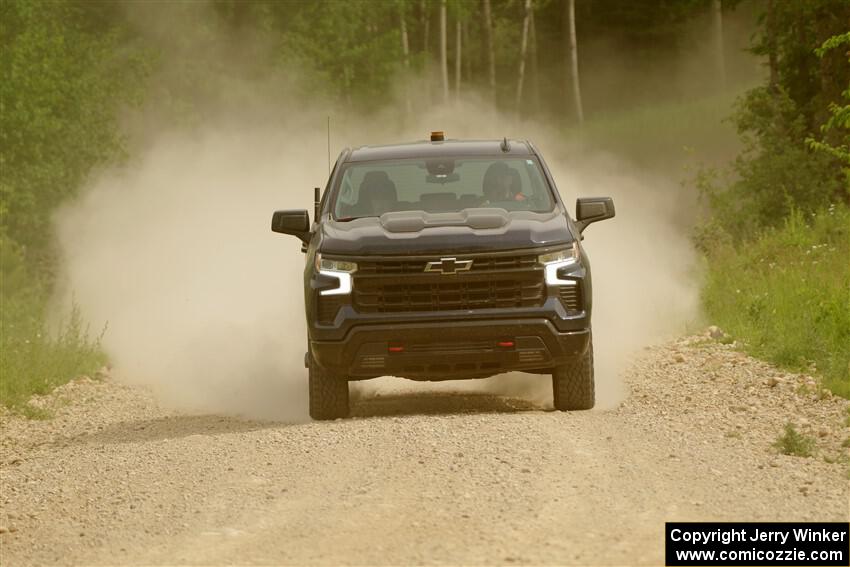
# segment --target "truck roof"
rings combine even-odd
[[[363,146],[352,149],[346,160],[348,162],[359,162],[381,160],[429,157],[464,156],[528,156],[534,153],[529,143],[522,140],[507,140],[509,146],[507,151],[503,151],[504,140],[456,140],[450,139],[443,141],[421,141],[391,145]]]

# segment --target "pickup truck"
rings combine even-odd
[[[306,255],[304,294],[308,339],[305,357],[309,383],[309,413],[314,420],[335,419],[349,415],[349,382],[391,375],[414,380],[449,380],[482,378],[511,371],[552,375],[554,408],[561,411],[591,409],[595,404],[591,315],[592,295],[590,263],[581,242],[587,225],[615,216],[611,197],[578,198],[573,220],[541,155],[531,142],[520,140],[448,140],[438,131],[429,140],[403,144],[360,147],[341,151],[323,193],[316,189],[312,225],[307,210],[281,210],[273,213],[271,231],[297,236]]]

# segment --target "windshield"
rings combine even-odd
[[[443,158],[411,159],[348,164],[343,171],[335,194],[334,219],[341,220],[379,216],[384,213],[401,211],[456,212],[467,208],[496,207],[511,211],[549,212],[553,207],[553,200],[537,161],[531,158],[474,158]]]

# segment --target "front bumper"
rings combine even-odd
[[[513,370],[545,371],[581,355],[587,350],[591,331],[587,328],[561,332],[548,318],[536,318],[451,321],[421,323],[361,325],[351,328],[343,341],[310,340],[311,353],[316,362],[332,374],[354,380],[389,375],[424,380],[440,380],[484,377]]]
[[[451,276],[422,275],[416,270],[387,275],[368,273],[361,275],[366,287],[355,281],[353,293],[335,297],[336,305],[322,301],[329,296],[319,296],[322,282],[307,275],[306,302],[310,350],[316,363],[333,375],[355,380],[388,375],[427,380],[454,379],[484,377],[509,371],[546,372],[584,353],[590,341],[591,297],[589,266],[585,260],[569,266],[557,277],[575,282],[570,285],[550,282],[539,265],[528,268],[527,260],[516,254],[502,255],[497,258],[484,258],[489,262],[517,259],[515,263],[465,275]],[[494,306],[470,308],[442,309],[449,300],[468,299],[480,293],[489,294]],[[386,304],[375,301],[374,281],[390,281],[388,288],[381,288]],[[506,282],[507,306],[497,288],[490,289],[480,282]],[[526,286],[541,297],[539,305],[527,300],[523,292],[515,293]],[[451,282],[479,282],[475,285],[452,287]],[[401,309],[387,298],[407,301]],[[375,305],[390,305],[385,311],[375,310]],[[444,292],[439,288],[446,283],[450,289]]]

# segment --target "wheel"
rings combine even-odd
[[[348,381],[343,378],[330,375],[319,367],[311,358],[309,366],[309,415],[316,420],[329,420],[347,417],[349,413],[349,390]]]
[[[593,408],[595,403],[595,392],[592,339],[584,355],[566,364],[560,365],[555,368],[552,377],[554,405],[555,409],[560,411],[579,410],[585,410]]]

